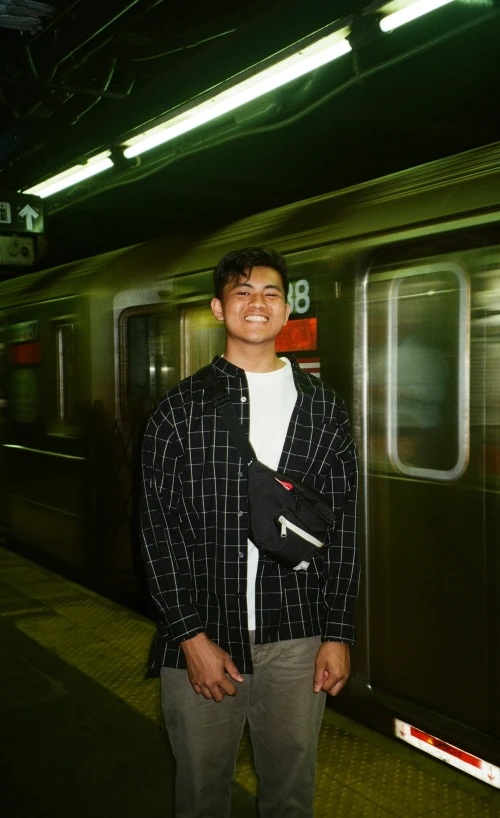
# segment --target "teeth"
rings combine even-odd
[[[265,316],[255,315],[249,315],[251,316],[246,316],[245,319],[247,321],[266,322],[268,320]]]

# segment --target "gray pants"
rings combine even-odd
[[[325,705],[326,694],[313,694],[314,660],[320,644],[320,636],[252,646],[254,673],[245,677],[234,697],[225,697],[219,704],[195,693],[185,670],[161,668],[161,694],[162,708],[173,752],[177,762],[176,781],[176,818],[229,818],[231,782],[234,775],[236,758],[244,725],[247,719],[251,736],[255,768],[259,782],[259,818],[312,818],[318,736]]]

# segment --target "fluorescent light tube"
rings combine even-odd
[[[453,1],[454,0],[420,0],[409,5],[382,18],[380,22],[380,27],[383,32],[389,32],[411,21]]]
[[[178,114],[163,123],[125,141],[123,154],[125,158],[132,158],[194,129],[308,73],[349,52],[351,47],[346,37],[349,29],[343,28],[307,46],[273,65]],[[110,150],[89,159],[85,164],[79,164],[24,191],[45,198],[113,167]]]
[[[159,125],[133,137],[125,142],[124,157],[132,158],[198,127],[239,107],[279,87],[284,85],[349,52],[352,48],[345,37],[346,29],[327,36],[251,77],[242,81],[166,121]]]
[[[92,157],[84,164],[76,165],[22,192],[26,193],[36,195],[42,198],[46,198],[60,191],[113,167],[113,163],[110,157],[111,154],[109,150]]]

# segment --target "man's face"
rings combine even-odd
[[[274,269],[262,266],[253,267],[250,277],[246,280],[242,278],[238,281],[229,282],[224,288],[221,300],[214,298],[211,303],[213,313],[217,320],[225,322],[227,335],[231,340],[254,345],[271,343],[288,320],[290,308],[287,303],[280,275]]]

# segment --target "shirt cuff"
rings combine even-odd
[[[335,641],[353,645],[355,641],[354,617],[344,611],[333,611],[328,612],[325,622],[323,626],[321,635],[322,641]]]
[[[175,619],[172,615],[171,610],[166,618],[168,626],[170,638],[178,644],[197,635],[197,634],[205,631],[206,629],[196,611],[192,610],[191,612],[187,612],[179,611],[179,617]]]

